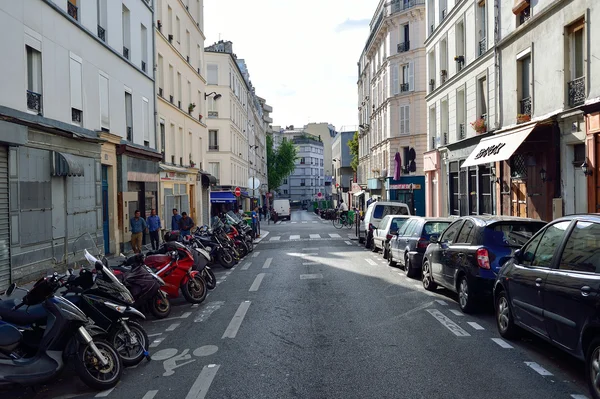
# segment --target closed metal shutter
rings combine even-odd
[[[8,150],[6,146],[0,146],[0,291],[4,291],[10,283],[11,278],[10,259],[10,237],[9,214],[9,199],[8,168]]]
[[[209,191],[208,189],[203,187],[201,191],[202,193],[202,223],[206,225],[209,225],[209,216],[210,206]]]

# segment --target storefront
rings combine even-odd
[[[198,202],[198,210],[197,214],[198,220],[196,220],[198,225],[210,225],[210,210],[211,206],[210,199],[210,194],[211,188],[217,184],[217,178],[207,172],[200,171],[197,175],[197,182],[196,187]]]
[[[394,180],[390,177],[386,182],[386,188],[388,192],[387,198],[391,201],[398,201],[407,204],[413,215],[421,216],[425,216],[425,180],[424,176],[401,176],[399,180]]]
[[[177,208],[179,213],[186,212],[195,221],[196,217],[194,197],[196,197],[195,187],[197,180],[197,174],[190,174],[186,168],[160,164],[160,195],[163,200],[163,205],[160,213],[162,220],[169,221],[164,227],[170,229],[170,222],[172,215],[172,210]]]
[[[588,213],[596,213],[600,212],[600,104],[596,104],[586,109],[585,121],[586,131],[586,158],[584,163],[581,167],[587,179],[588,209]]]
[[[225,213],[229,211],[237,212],[242,206],[244,198],[249,198],[248,193],[243,191],[240,197],[235,196],[234,192],[228,191],[216,191],[214,192],[210,192],[211,212],[211,217],[219,215],[221,213]]]
[[[553,220],[553,198],[560,198],[560,171],[559,154],[560,132],[555,121],[549,120],[544,122],[523,124],[482,139],[465,162],[457,163],[450,167],[450,184],[459,186],[460,192],[469,192],[465,211],[472,212],[477,211],[481,214],[490,213],[490,209],[504,215],[532,218],[546,220]],[[464,204],[459,197],[451,196],[451,204],[457,203],[462,215]],[[499,192],[500,200],[494,207],[494,192]],[[495,187],[491,190],[487,189],[490,182]],[[559,210],[562,214],[562,203]]]
[[[439,184],[441,175],[440,164],[440,153],[436,150],[432,150],[424,153],[425,192],[426,193],[425,204],[425,214],[429,217],[438,217],[442,215],[442,210],[441,210],[443,202],[441,198],[442,191]]]

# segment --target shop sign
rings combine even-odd
[[[492,145],[482,149],[479,152],[475,157],[475,159],[479,159],[483,157],[487,157],[493,155],[498,155],[503,147],[507,144],[504,143],[497,143],[499,144]]]
[[[160,178],[161,180],[170,181],[186,181],[187,179],[187,174],[172,172],[160,172]]]
[[[413,190],[417,190],[421,189],[421,185],[419,184],[393,184],[388,188],[391,190],[409,190],[412,188]]]

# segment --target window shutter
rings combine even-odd
[[[401,134],[405,134],[404,129],[404,118],[405,120],[404,111],[404,106],[400,106],[399,109],[399,133]]]
[[[411,106],[407,105],[403,108],[405,109],[404,114],[405,120],[405,124],[404,131],[405,129],[405,134],[410,134],[410,117],[409,115],[410,111],[410,107]]]
[[[109,103],[109,80],[104,76],[100,75],[99,78],[100,103],[101,119],[101,127],[110,128]]]
[[[408,79],[409,87],[409,91],[414,91],[414,62],[409,62],[409,70],[408,75],[409,73]]]
[[[399,94],[399,66],[400,65],[396,64],[392,66],[392,85],[393,95],[395,95]]]
[[[218,65],[213,64],[209,64],[207,67],[207,76],[208,84],[214,84],[214,85],[218,84]]]
[[[79,110],[83,111],[82,102],[82,67],[80,62],[70,57],[70,81],[71,103],[71,107]]]
[[[150,117],[149,104],[149,100],[145,98],[142,98],[142,107],[143,129],[143,136],[145,141],[150,141],[150,124],[149,126]]]

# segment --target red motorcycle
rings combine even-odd
[[[194,262],[193,256],[187,247],[179,243],[172,242],[168,245],[175,250],[170,251],[165,254],[153,254],[146,257],[144,263],[156,272],[156,274],[164,280],[165,284],[161,289],[170,297],[175,298],[179,296],[180,289],[185,299],[189,302],[195,304],[203,302],[207,295],[207,286],[206,282],[198,271],[193,270]]]
[[[243,239],[241,237],[238,230],[233,226],[227,226],[227,236],[234,246],[239,253],[240,257],[241,258],[245,257],[250,251],[247,242]]]

